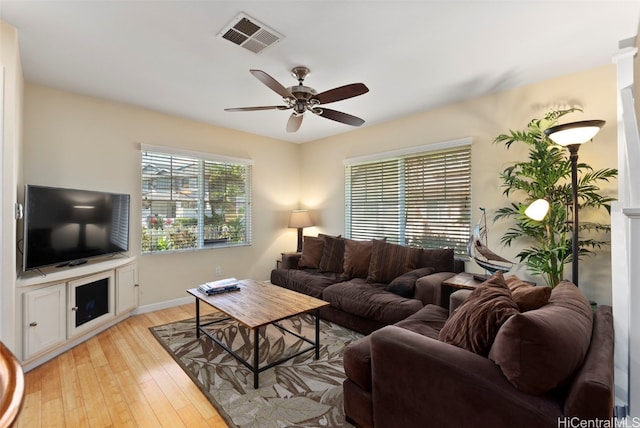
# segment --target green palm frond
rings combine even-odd
[[[500,240],[503,245],[509,246],[518,241],[530,246],[515,256],[525,264],[532,274],[542,276],[552,288],[563,279],[564,266],[572,261],[571,224],[570,215],[572,209],[571,164],[567,150],[555,144],[545,135],[544,131],[557,123],[566,114],[583,111],[578,107],[548,111],[542,119],[532,119],[523,131],[511,130],[495,138],[494,143],[502,143],[508,149],[515,143],[527,144],[529,150],[527,160],[509,165],[499,175],[502,182],[503,194],[510,198],[518,198],[523,202],[514,202],[496,211],[493,221],[507,221],[511,224]],[[605,209],[610,213],[610,205],[614,198],[603,194],[599,185],[617,177],[617,169],[605,168],[596,170],[582,161],[578,166],[578,201],[580,209]],[[596,222],[579,222],[580,235],[578,258],[594,255],[596,250],[608,245],[608,241],[594,238],[592,234],[602,235],[610,233],[610,225]],[[535,200],[543,198],[550,202],[551,210],[543,221],[533,221],[524,215],[525,208]]]

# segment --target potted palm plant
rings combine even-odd
[[[544,133],[545,129],[555,125],[562,116],[582,109],[572,108],[563,110],[552,110],[541,119],[532,119],[523,131],[510,131],[497,137],[493,143],[503,143],[508,150],[513,144],[526,144],[530,153],[526,161],[516,162],[500,173],[504,196],[520,200],[498,210],[493,221],[508,220],[513,222],[501,239],[502,244],[509,246],[516,240],[524,242],[529,245],[517,254],[517,258],[524,263],[532,274],[542,276],[550,287],[555,287],[563,278],[564,266],[572,261],[572,226],[570,217],[572,212],[571,181],[571,165],[567,150],[554,144]],[[605,209],[610,213],[610,202],[614,199],[602,194],[599,184],[617,176],[617,170],[610,168],[595,170],[582,161],[578,165],[578,209]],[[595,250],[610,243],[597,237],[610,231],[610,224],[581,221],[579,227],[579,245],[578,258],[593,254]],[[532,220],[524,214],[526,208],[537,199],[545,199],[550,205],[548,214],[540,221]]]

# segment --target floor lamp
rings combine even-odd
[[[296,228],[298,233],[297,240],[297,252],[302,252],[303,227],[313,227],[313,223],[311,219],[307,210],[293,210],[291,213],[288,228]]]
[[[580,145],[592,139],[599,131],[606,122],[602,120],[590,120],[569,123],[554,126],[545,130],[545,134],[555,143],[567,147],[570,153],[571,169],[572,191],[573,223],[572,248],[572,282],[578,287],[578,266],[579,246],[578,229],[579,225],[578,218],[578,185],[577,170],[578,152]]]

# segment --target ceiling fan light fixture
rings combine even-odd
[[[335,88],[319,93],[313,88],[303,85],[304,79],[310,72],[307,67],[299,66],[291,70],[292,75],[298,79],[298,85],[286,88],[272,77],[262,70],[253,69],[249,72],[270,89],[281,96],[285,106],[269,106],[228,108],[224,111],[253,111],[277,109],[282,110],[293,110],[288,120],[286,128],[287,132],[296,132],[300,127],[305,111],[309,111],[321,117],[352,126],[360,126],[365,122],[361,118],[335,110],[318,107],[322,104],[326,104],[362,95],[370,90],[362,83],[355,83]]]

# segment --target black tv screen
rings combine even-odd
[[[130,195],[122,194],[31,185],[26,185],[25,190],[25,206],[23,267],[24,271],[51,265],[65,266],[83,263],[86,259],[128,251],[129,231]]]

